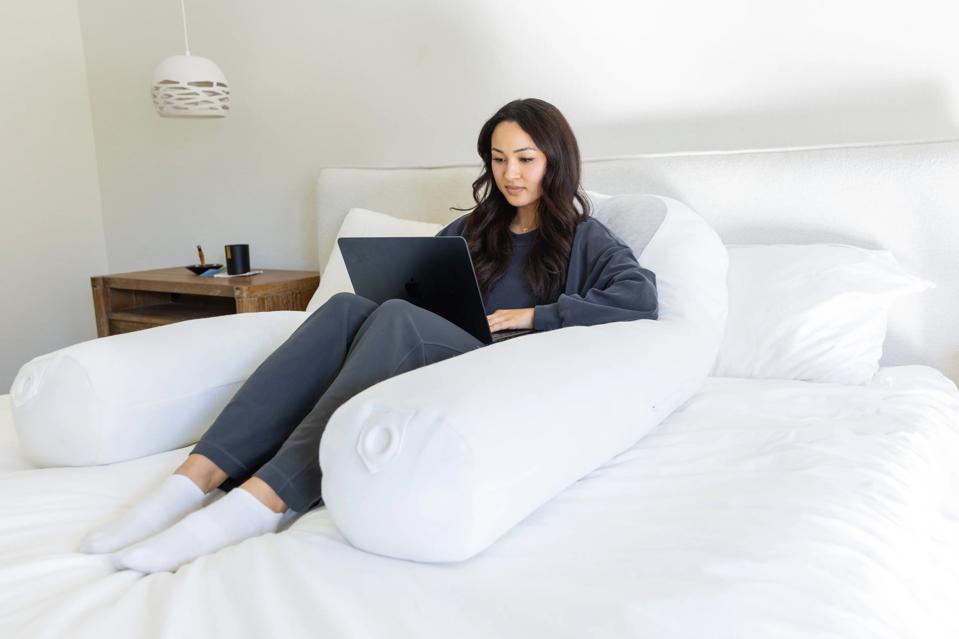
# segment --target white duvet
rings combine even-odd
[[[369,554],[347,545],[322,508],[307,513],[285,531],[248,540],[187,564],[174,573],[115,572],[107,556],[82,555],[74,550],[82,535],[148,490],[182,461],[190,447],[106,467],[31,469],[17,456],[6,404],[0,408],[0,637],[351,637],[531,637],[774,638],[811,637],[940,639],[959,634],[959,392],[939,371],[923,366],[884,368],[869,385],[859,387],[789,381],[710,378],[702,390],[640,442],[547,503],[473,560],[451,564],[421,564]]]

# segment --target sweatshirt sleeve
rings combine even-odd
[[[596,256],[587,259],[583,281],[587,283],[585,293],[561,294],[555,303],[534,306],[534,329],[541,331],[576,325],[585,326],[613,322],[643,319],[658,319],[658,300],[655,274],[639,265],[630,248],[603,228],[603,233],[592,233],[587,243],[586,254]]]
[[[442,229],[436,233],[435,237],[452,236],[462,236],[465,228],[466,220],[469,214],[465,214],[451,222]]]

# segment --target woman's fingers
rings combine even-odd
[[[508,328],[509,318],[505,310],[498,310],[488,317],[491,332]]]
[[[487,316],[490,331],[493,332],[499,330],[502,319],[501,318],[500,311],[497,311],[490,315]]]
[[[501,309],[496,311],[492,314],[487,316],[489,327],[491,332],[508,329],[513,329],[532,328],[532,314],[534,309],[531,308],[527,309]]]

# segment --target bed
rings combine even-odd
[[[840,242],[891,248],[905,264],[940,284],[935,293],[892,313],[881,370],[865,385],[711,376],[697,393],[641,440],[543,505],[482,553],[465,562],[430,564],[387,558],[356,549],[348,543],[322,507],[308,512],[279,533],[251,539],[191,562],[174,573],[115,572],[108,557],[79,554],[74,549],[84,533],[144,493],[185,458],[190,446],[103,466],[35,468],[18,451],[7,396],[0,397],[0,631],[3,637],[190,636],[461,637],[959,637],[959,619],[954,602],[959,585],[959,396],[954,382],[957,335],[933,327],[933,317],[956,317],[948,233],[934,232],[951,205],[945,172],[959,167],[959,145],[949,143],[604,159],[584,163],[586,187],[610,193],[658,192],[687,202],[709,220],[727,242]],[[450,205],[463,206],[475,166],[391,169],[332,168],[321,171],[317,193],[318,251],[324,264],[346,210],[358,205],[437,223],[451,218]]]

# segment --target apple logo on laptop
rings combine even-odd
[[[404,284],[405,289],[408,295],[412,298],[420,298],[421,294],[419,286],[419,283],[415,282],[414,278],[411,277],[409,281]]]

